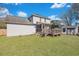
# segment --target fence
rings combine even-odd
[[[0,29],[0,36],[5,36],[6,34],[6,29]]]

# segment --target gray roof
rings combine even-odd
[[[75,26],[65,26],[62,28],[75,28]]]
[[[42,16],[38,14],[32,14],[30,17],[34,16],[47,19],[48,20],[52,20],[50,18],[43,16]]]
[[[6,24],[7,23],[16,24],[26,24],[24,25],[28,24],[32,24],[33,23],[29,22],[30,21],[25,18],[20,17],[16,16],[7,16],[5,19]]]

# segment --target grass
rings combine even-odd
[[[7,37],[1,36],[0,39],[0,55],[3,56],[79,56],[79,37],[77,36],[70,35],[72,36],[68,35],[64,35],[56,37],[52,37],[48,36],[46,37],[42,37],[34,35],[29,35],[31,36],[25,36],[11,37]]]

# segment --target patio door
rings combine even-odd
[[[41,32],[42,31],[41,24],[37,24],[36,27],[36,32]]]
[[[78,34],[79,32],[79,26],[78,28]]]

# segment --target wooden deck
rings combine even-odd
[[[46,30],[46,29],[41,32],[41,36],[49,36],[47,35],[54,36],[60,36],[61,34],[61,30],[59,29],[50,29]]]

